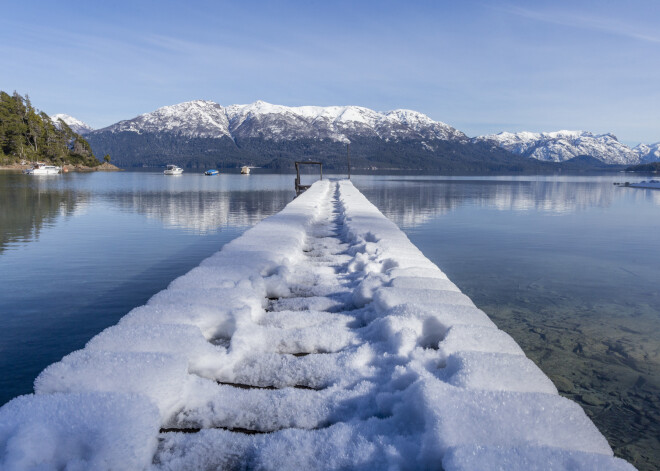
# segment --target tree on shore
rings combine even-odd
[[[110,154],[106,154],[103,159],[106,163],[110,163],[111,159],[111,158]]]
[[[100,163],[94,156],[90,145],[83,137],[73,131],[61,119],[55,124],[48,115],[34,108],[28,96],[24,97],[15,92],[11,95],[0,90],[0,164],[8,164],[23,160],[30,161],[43,161],[51,163],[59,163],[80,164],[90,166],[96,166]]]

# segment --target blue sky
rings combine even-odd
[[[359,105],[382,111],[398,108],[414,109],[454,126],[471,136],[502,131],[580,129],[598,133],[611,132],[628,144],[660,141],[660,1],[440,1],[325,1],[273,2],[169,1],[57,2],[5,2],[0,19],[0,90],[28,93],[36,106],[50,114],[68,113],[98,128],[171,104],[194,99],[209,99],[224,105],[262,100],[283,105]]]

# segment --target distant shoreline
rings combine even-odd
[[[97,166],[93,167],[82,165],[77,165],[65,164],[62,168],[65,169],[64,173],[71,172],[80,172],[84,173],[88,172],[105,171],[111,172],[116,171],[123,171],[125,170],[109,163],[105,162]],[[5,171],[22,171],[31,168],[32,164],[21,165],[23,164],[14,163],[16,164],[4,165],[0,165],[0,170]]]

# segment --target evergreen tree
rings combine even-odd
[[[33,161],[37,160],[52,163],[66,163],[96,166],[100,163],[94,156],[89,143],[81,136],[71,130],[69,126],[60,119],[55,125],[48,115],[34,108],[28,96],[23,97],[16,92],[11,95],[0,90],[0,163],[10,163],[22,160]]]

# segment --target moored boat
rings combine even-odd
[[[61,170],[60,166],[48,165],[41,163],[35,163],[32,168],[24,170],[24,174],[35,175],[44,175],[59,174]]]
[[[244,166],[242,167],[241,168],[241,172],[239,172],[243,175],[249,175],[250,173],[250,167],[248,166]]]
[[[165,175],[179,175],[183,173],[183,169],[175,165],[167,165],[167,167],[165,171],[164,172]]]
[[[219,173],[219,171],[215,169],[210,169],[206,171],[205,172],[204,174],[209,176],[214,175],[218,175]]]

